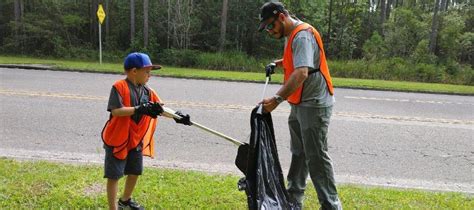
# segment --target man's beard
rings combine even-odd
[[[282,22],[280,22],[280,26],[281,26],[279,31],[278,34],[279,36],[278,37],[274,36],[275,39],[282,39],[284,36],[284,26]]]

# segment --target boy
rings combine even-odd
[[[143,155],[154,157],[154,145],[153,136],[157,122],[157,116],[163,113],[159,98],[156,92],[146,85],[151,75],[151,70],[161,68],[161,66],[152,64],[148,55],[143,53],[131,53],[125,58],[124,67],[127,79],[116,81],[112,88],[109,99],[108,106],[108,111],[112,113],[102,132],[102,137],[104,144],[105,151],[104,178],[107,178],[107,194],[109,209],[117,209],[117,205],[121,208],[140,209],[144,208],[132,199],[131,196],[137,181],[139,175],[141,175],[143,170]],[[124,192],[117,203],[118,181],[124,174],[127,175]],[[183,118],[175,122],[190,125],[190,115],[183,115],[179,113]]]

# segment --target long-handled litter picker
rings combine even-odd
[[[264,100],[266,91],[269,81],[271,81],[271,74],[273,74],[275,69],[276,65],[275,63],[270,63],[265,67],[266,75],[266,79],[262,94],[261,99],[262,102]],[[258,114],[262,114],[263,110],[263,104],[260,104],[258,109],[257,112]]]
[[[238,146],[238,151],[235,162],[236,165],[241,171],[245,171],[247,167],[247,160],[249,148],[248,144],[237,140],[224,134],[209,128],[193,121],[191,121],[191,125],[199,128],[210,133],[225,139],[230,142]],[[163,107],[164,112],[163,116],[173,118],[178,120],[182,118],[181,116],[177,115],[175,111],[167,107]]]
[[[224,134],[209,128],[202,125],[198,123],[191,121],[191,125],[197,127],[210,133],[223,138],[233,143],[238,146],[244,145],[244,143],[237,140]],[[175,111],[167,107],[163,107],[164,113],[165,113],[175,119],[181,119],[181,116],[175,114]]]

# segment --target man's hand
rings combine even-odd
[[[153,112],[153,108],[154,104],[153,102],[147,102],[147,103],[139,105],[134,107],[135,109],[135,113],[137,114],[141,114],[149,116],[153,118],[156,118],[158,114],[155,112]]]
[[[267,77],[271,76],[271,74],[274,74],[274,71],[277,65],[276,64],[272,62],[273,63],[268,64],[265,66],[266,76]]]
[[[272,98],[267,98],[265,99],[261,102],[258,104],[263,104],[263,111],[268,113],[273,111],[279,104],[276,100],[275,97],[270,97]]]
[[[283,67],[283,59],[280,59],[272,61],[275,63],[277,67]]]
[[[172,118],[174,119],[176,123],[187,125],[189,126],[193,124],[191,123],[189,114],[186,114],[186,115],[180,112],[181,111],[176,111],[175,114],[180,116],[182,118],[180,119]]]

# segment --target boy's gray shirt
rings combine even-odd
[[[320,52],[319,47],[314,36],[312,32],[304,30],[297,33],[294,39],[292,44],[293,54],[293,64],[295,69],[302,67],[308,67],[310,72],[313,69],[318,69],[320,65]],[[333,105],[335,101],[334,96],[330,95],[326,82],[323,76],[320,71],[308,75],[308,76],[303,85],[302,99],[299,106],[324,107],[328,107]],[[295,24],[299,25],[303,23],[302,21],[299,21]]]
[[[144,104],[150,101],[149,94],[149,88],[145,85],[136,85],[131,82],[127,79],[126,79],[129,88],[130,94],[130,98],[131,106],[134,107],[139,105]],[[123,107],[123,100],[122,98],[114,86],[112,86],[109,98],[107,109],[107,111],[111,112],[111,110]],[[134,123],[139,123],[141,119],[142,115],[142,114],[135,113],[130,117],[136,122]]]

